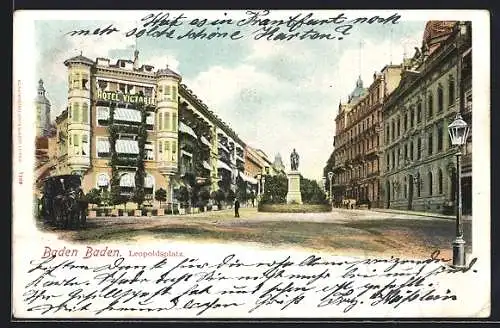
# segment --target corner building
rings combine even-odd
[[[112,161],[117,172],[121,194],[133,194],[139,154],[144,154],[144,189],[147,194],[153,194],[158,187],[167,190],[167,201],[174,201],[174,190],[182,186],[202,185],[212,191],[219,189],[235,191],[237,180],[241,179],[250,184],[254,181],[244,174],[245,144],[232,129],[215,114],[183,84],[181,76],[168,68],[154,70],[154,66],[138,64],[138,50],[133,61],[120,59],[113,65],[108,58],[98,58],[94,61],[81,55],[69,59],[64,62],[68,69],[68,106],[56,119],[58,145],[55,174],[78,174],[82,176],[84,193],[93,188],[109,190],[113,178]],[[146,129],[144,141],[140,136],[144,131],[140,129]],[[117,157],[113,162],[113,149]],[[144,112],[138,109],[141,102]]]
[[[381,151],[380,133],[382,125],[382,107],[384,100],[396,87],[400,81],[401,65],[388,65],[383,68],[380,73],[374,73],[372,83],[368,88],[364,88],[360,77],[353,92],[349,95],[347,104],[340,104],[338,114],[335,119],[336,131],[333,155],[329,160],[334,176],[332,189],[335,202],[344,199],[354,199],[358,201],[369,200],[374,207],[381,207],[380,176],[380,162],[379,155]]]

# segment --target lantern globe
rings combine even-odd
[[[464,145],[467,139],[469,131],[468,124],[464,121],[459,113],[456,116],[454,121],[448,126],[448,130],[450,137],[452,145],[457,146]]]

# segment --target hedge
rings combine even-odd
[[[310,213],[327,212],[331,212],[331,206],[327,204],[261,204],[258,208],[258,212],[265,212],[288,213]]]

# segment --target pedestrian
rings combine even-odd
[[[239,217],[239,210],[240,204],[238,198],[236,198],[234,204],[235,217]]]

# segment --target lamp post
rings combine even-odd
[[[331,172],[328,172],[329,183],[329,187],[330,199],[331,206],[333,206],[333,202],[332,189],[332,184],[333,174],[334,176],[333,172],[329,171]]]
[[[462,118],[460,113],[457,113],[454,121],[448,126],[448,130],[452,145],[457,147],[456,159],[457,157],[456,166],[457,171],[456,178],[457,176],[456,186],[457,184],[456,193],[456,235],[452,244],[453,246],[453,266],[458,267],[464,267],[466,262],[465,257],[465,242],[463,238],[462,217],[462,203],[461,180],[461,148],[466,142],[468,136],[469,130],[467,123]]]

